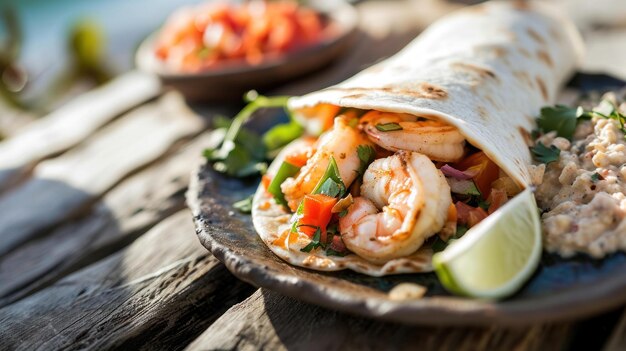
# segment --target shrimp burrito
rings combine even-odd
[[[253,220],[260,237],[276,255],[294,265],[325,271],[348,269],[375,276],[430,271],[432,254],[463,234],[495,211],[524,188],[533,184],[529,146],[534,119],[542,106],[553,103],[559,87],[573,70],[582,53],[581,39],[570,22],[544,4],[511,1],[487,3],[463,9],[436,22],[399,53],[339,84],[289,101],[289,108],[310,134],[286,146],[272,164],[253,200]]]

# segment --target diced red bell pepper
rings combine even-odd
[[[309,194],[304,196],[302,207],[302,216],[298,222],[298,230],[303,233],[312,238],[319,227],[321,231],[321,242],[326,242],[326,228],[332,217],[332,209],[338,199],[322,194]]]

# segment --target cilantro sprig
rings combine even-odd
[[[216,120],[218,126],[226,129],[222,139],[218,147],[205,149],[203,155],[213,164],[213,168],[217,171],[235,177],[245,177],[264,172],[270,159],[268,153],[299,137],[302,133],[302,129],[286,109],[286,106],[289,96],[265,97],[252,91],[246,94],[245,99],[248,103],[229,123],[222,119]],[[244,128],[244,124],[260,109],[266,108],[283,108],[290,118],[290,123],[276,125],[262,136]]]
[[[588,119],[594,116],[598,116],[607,119],[612,119],[618,121],[621,130],[625,135],[626,140],[626,115],[622,114],[616,106],[609,100],[602,100],[598,108],[588,111],[584,110],[582,106],[574,107],[569,107],[561,105],[557,105],[552,107],[542,107],[540,115],[537,119],[537,123],[540,132],[547,133],[553,131],[557,131],[557,136],[566,138],[572,140],[577,124],[582,120]]]
[[[587,112],[588,115],[591,116],[595,115],[607,119],[612,119],[618,121],[620,126],[620,130],[624,135],[624,139],[626,139],[626,115],[622,114],[616,106],[610,100],[602,100],[598,108]]]
[[[538,142],[535,146],[530,148],[534,158],[538,161],[547,164],[558,160],[560,155],[561,150],[552,144],[549,148],[541,142]]]
[[[299,250],[302,252],[306,252],[308,253],[316,249],[320,248],[324,249],[327,256],[337,256],[342,257],[346,255],[346,253],[334,250],[331,246],[334,236],[339,236],[338,228],[336,226],[329,226],[327,229],[327,242],[323,242],[321,239],[322,232],[320,227],[316,226],[306,225],[299,225],[304,226],[315,228],[315,231],[311,241],[304,247]]]

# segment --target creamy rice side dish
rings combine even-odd
[[[565,138],[557,137],[554,131],[542,135],[536,140],[549,147],[552,145],[561,150],[557,161],[535,167],[535,171],[544,171],[543,180],[537,187],[536,196],[539,206],[543,211],[542,217],[545,248],[567,258],[577,253],[585,253],[595,258],[600,258],[619,250],[626,250],[626,141],[619,121],[594,115],[591,119],[579,121],[571,141]],[[626,114],[626,104],[619,105],[612,93],[604,97],[614,102],[622,114]]]

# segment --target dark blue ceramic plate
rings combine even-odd
[[[514,325],[579,318],[606,310],[626,302],[626,254],[619,253],[598,261],[582,255],[566,260],[554,255],[544,254],[540,267],[527,284],[515,295],[503,301],[484,301],[453,296],[445,291],[434,273],[389,276],[381,278],[371,277],[349,271],[323,273],[292,266],[279,259],[268,249],[255,232],[250,216],[241,214],[232,207],[233,203],[253,193],[258,186],[258,179],[245,181],[223,177],[204,165],[193,175],[187,201],[192,209],[200,241],[238,277],[257,286],[275,290],[289,296],[333,309],[391,321],[420,324],[449,325],[485,325],[489,324]],[[604,75],[577,74],[569,85],[585,93],[623,87],[626,83]],[[389,299],[387,292],[400,282],[412,282],[428,287],[427,295],[420,300],[396,301]]]

